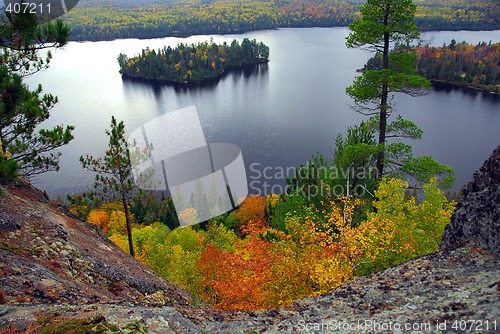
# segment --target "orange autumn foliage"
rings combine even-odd
[[[405,191],[408,185],[403,180],[391,179],[382,179],[376,191],[377,200],[373,204],[377,211],[369,212],[365,220],[355,219],[355,210],[364,204],[358,199],[346,196],[325,200],[320,209],[312,204],[299,214],[285,216],[285,232],[270,226],[262,209],[261,198],[254,196],[235,215],[242,219],[249,219],[239,229],[246,234],[243,238],[221,223],[214,221],[209,224],[206,231],[187,228],[180,228],[170,231],[165,225],[159,224],[134,229],[133,235],[140,259],[163,276],[186,289],[194,295],[222,309],[245,310],[285,307],[297,299],[327,293],[355,277],[368,274],[414,257],[434,251],[454,209],[454,203],[449,203],[436,185],[436,179],[424,187],[425,200],[419,204],[414,197],[408,198]],[[109,238],[125,250],[128,246],[126,237],[116,233]]]
[[[238,220],[239,226],[243,234],[250,234],[253,230],[264,227],[269,225],[266,218],[266,198],[262,196],[253,195],[247,197],[243,202],[240,208],[232,213],[230,214]],[[252,226],[247,227],[248,223]]]
[[[264,219],[252,219],[246,224],[241,226],[240,229],[243,234],[244,235],[248,235],[257,233],[257,234],[265,230],[270,227],[268,220]]]
[[[222,309],[242,310],[253,309],[262,309],[270,306],[268,300],[265,288],[266,283],[271,279],[271,269],[272,265],[271,254],[268,242],[254,237],[236,246],[236,252],[222,251],[210,243],[202,253],[198,265],[203,277],[201,281],[202,293],[205,300]]]
[[[252,195],[247,197],[242,203],[240,208],[231,214],[242,224],[244,224],[253,219],[262,219],[265,217],[266,199],[265,197],[256,195]]]
[[[318,295],[332,290],[355,276],[355,269],[365,261],[371,259],[373,254],[380,245],[373,242],[373,235],[377,233],[381,227],[371,222],[361,224],[357,227],[353,222],[354,208],[362,203],[346,196],[331,202],[325,214],[326,222],[318,223],[308,217],[304,220],[292,216],[286,223],[288,234],[262,224],[257,220],[252,220],[244,227],[250,233],[245,239],[236,244],[236,252],[222,251],[210,243],[203,252],[198,265],[202,274],[202,289],[205,300],[223,309],[243,310],[285,306],[299,298]]]
[[[91,210],[87,218],[88,222],[96,225],[100,228],[103,233],[108,233],[109,229],[110,228],[108,223],[109,223],[110,218],[109,214],[105,211],[100,209],[95,209]]]

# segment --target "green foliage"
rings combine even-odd
[[[209,243],[216,246],[219,249],[223,251],[235,252],[235,248],[234,245],[238,239],[238,237],[234,231],[225,227],[223,224],[218,224],[214,222],[210,222],[208,226],[207,230],[204,235],[204,243],[207,244]]]
[[[230,230],[237,231],[239,227],[239,222],[237,218],[233,215],[226,213],[222,214],[222,215],[212,218],[211,222],[217,225],[223,224],[222,225],[228,230]]]
[[[403,119],[402,115],[397,115],[395,120],[392,121],[387,127],[387,133],[386,138],[404,138],[414,140],[418,140],[422,138],[423,130],[418,127],[411,121]]]
[[[357,143],[346,145],[339,137],[338,142],[341,147],[340,156],[346,161],[364,159],[364,164],[369,164],[371,159],[376,158],[377,177],[385,176],[400,177],[411,177],[420,182],[428,182],[430,177],[438,175],[442,176],[441,185],[450,188],[454,180],[454,172],[450,167],[440,164],[429,157],[414,157],[411,146],[400,140],[405,139],[417,140],[421,138],[423,131],[412,122],[399,115],[390,124],[387,119],[392,115],[394,94],[398,92],[414,96],[422,95],[430,86],[430,82],[416,73],[417,53],[410,50],[407,46],[419,36],[414,20],[416,7],[411,0],[374,0],[368,2],[361,8],[362,18],[353,22],[350,26],[351,31],[346,42],[347,47],[366,47],[375,52],[375,56],[366,65],[362,75],[357,77],[352,85],[346,88],[346,92],[355,101],[354,109],[363,114],[372,116],[367,123],[360,126],[358,132],[364,129],[365,136],[372,137],[373,141],[369,143]],[[378,145],[376,145],[374,135],[378,132]]]
[[[383,178],[379,183],[378,188],[375,192],[376,198],[374,205],[375,211],[368,213],[368,220],[378,225],[381,231],[380,235],[374,237],[378,248],[376,257],[360,268],[358,274],[364,274],[380,270],[409,260],[417,256],[425,255],[437,250],[445,227],[449,222],[456,205],[454,201],[448,201],[441,190],[437,186],[437,180],[433,177],[424,187],[424,198],[419,205],[416,198],[408,194],[408,184],[405,180]],[[390,243],[377,238],[389,236]]]
[[[2,155],[0,163],[0,174],[12,178],[18,173],[27,177],[45,172],[58,170],[60,153],[54,151],[73,139],[72,133],[73,127],[68,125],[65,129],[61,124],[50,130],[41,128],[38,126],[50,117],[50,111],[57,102],[57,98],[49,94],[42,94],[42,89],[40,85],[32,91],[23,81],[25,77],[48,67],[51,56],[50,51],[45,58],[41,57],[39,51],[51,47],[62,47],[67,41],[69,37],[69,28],[59,20],[42,25],[37,24],[33,14],[21,14],[14,17],[9,17],[0,24],[0,143]]]
[[[362,6],[360,10],[362,17],[349,25],[351,31],[348,37],[346,43],[348,47],[359,47],[368,45],[378,51],[383,51],[382,47],[385,41],[386,36],[393,42],[403,43],[408,42],[418,37],[418,33],[414,18],[416,7],[411,0],[371,0]]]
[[[362,75],[357,77],[353,84],[346,89],[347,94],[354,99],[355,105],[355,110],[368,115],[375,113],[377,109],[384,108],[389,114],[392,110],[392,105],[386,95],[393,93],[405,93],[414,96],[422,95],[430,85],[428,80],[415,74],[417,70],[412,65],[407,63],[412,67],[400,68],[404,63],[394,64],[391,61],[402,57],[389,57],[389,65],[393,68],[370,70],[365,70]],[[381,104],[381,99],[385,96],[386,99],[385,104]]]
[[[179,224],[174,205],[171,196],[161,198],[161,201],[151,194],[147,194],[143,192],[138,192],[132,199],[130,202],[130,211],[134,218],[134,222],[138,224],[149,225],[156,222],[160,222],[172,229],[180,225]]]
[[[376,125],[372,120],[366,122],[362,121],[359,125],[348,127],[346,138],[339,133],[335,142],[336,148],[334,158],[334,163],[337,168],[343,171],[339,177],[339,183],[345,185],[349,184],[353,191],[360,188],[365,189],[364,196],[357,197],[366,197],[373,193],[375,182],[376,171],[375,166],[376,156],[382,147],[377,144],[375,139]]]
[[[307,203],[308,205],[307,197],[299,191],[297,191],[286,195],[288,196],[283,196],[282,200],[276,203],[273,209],[273,214],[270,218],[270,222],[273,227],[277,229],[286,233],[287,231],[287,221],[291,216],[296,217],[300,217],[305,218],[309,213],[307,209]]]
[[[421,182],[429,182],[434,177],[439,176],[439,187],[442,189],[448,189],[452,187],[456,179],[454,169],[446,165],[439,163],[430,156],[425,156],[417,157],[409,156],[404,162],[401,168],[401,172],[415,177],[416,181]]]
[[[407,45],[420,36],[414,21],[416,7],[411,0],[372,0],[361,7],[362,18],[356,20],[349,26],[350,32],[345,42],[348,47],[366,48],[376,53],[381,59],[373,69],[365,69],[362,75],[357,77],[351,86],[346,88],[346,93],[355,101],[354,109],[362,114],[379,116],[378,132],[379,132],[378,144],[382,146],[386,144],[387,119],[392,113],[391,101],[395,92],[402,92],[413,96],[422,94],[421,88],[428,88],[430,83],[416,74],[412,59],[413,55],[407,51],[391,51],[391,44],[397,46],[402,44]],[[376,163],[379,178],[384,175],[385,161],[385,150],[379,150]]]
[[[167,226],[171,229],[173,229],[179,226],[180,226],[179,220],[178,219],[173,201],[171,197],[167,197],[166,199],[162,200],[158,213],[160,222],[161,222]]]
[[[412,187],[419,188],[421,184],[427,183],[434,177],[438,177],[440,187],[444,189],[451,188],[455,180],[455,172],[451,167],[439,163],[429,156],[415,157],[412,146],[400,140],[416,140],[421,138],[423,131],[410,121],[403,119],[401,115],[397,115],[395,119],[387,125],[386,138],[390,138],[385,146],[376,144],[374,129],[378,123],[378,116],[372,116],[366,123],[362,122],[359,126],[349,127],[346,140],[339,134],[336,141],[337,148],[334,160],[337,166],[354,170],[359,172],[349,173],[349,180],[353,190],[358,186],[368,191],[363,196],[369,200],[375,186],[375,166],[376,156],[380,149],[384,150],[385,157],[384,164],[387,176],[395,178],[404,178],[412,181]],[[346,179],[344,175],[343,180],[345,185]],[[352,194],[358,194],[355,190]]]
[[[86,219],[90,212],[91,208],[91,204],[89,200],[86,196],[82,196],[82,195],[77,194],[72,196],[68,195],[67,200],[69,203],[68,207],[71,212],[81,218]]]
[[[182,287],[195,296],[201,296],[200,285],[201,275],[196,264],[201,255],[203,235],[189,227],[177,228],[171,232],[166,226],[159,224],[155,224],[139,229],[134,229],[134,241],[138,246],[138,258],[150,267],[169,280]]]
[[[104,157],[98,158],[88,155],[80,157],[80,161],[85,168],[96,173],[96,180],[95,185],[96,189],[100,189],[106,194],[115,192],[114,198],[122,199],[123,195],[127,198],[133,188],[132,178],[132,170],[130,162],[130,156],[128,148],[128,144],[124,136],[125,128],[123,121],[118,123],[114,116],[112,116],[111,125],[111,130],[106,130],[109,140],[109,148],[105,153]]]
[[[306,164],[296,168],[291,178],[287,178],[287,183],[288,187],[287,194],[301,194],[309,201],[310,201],[318,197],[326,197],[331,181],[337,177],[337,171],[329,160],[317,152]]]
[[[19,167],[19,172],[25,176],[29,176],[53,170],[58,170],[60,153],[52,152],[57,148],[68,143],[73,137],[71,133],[73,127],[69,126],[65,128],[57,126],[51,130],[43,129],[37,130],[38,125],[49,118],[51,110],[58,99],[49,94],[43,95],[41,86],[32,91],[22,82],[22,78],[17,74],[8,71],[4,65],[0,69],[0,140],[5,151],[11,154],[10,159],[16,161]]]
[[[4,177],[7,181],[11,181],[14,180],[17,175],[18,167],[18,166],[17,162],[13,160],[9,160],[5,154],[1,151],[1,146],[0,149],[0,179]]]
[[[109,140],[108,149],[105,153],[104,157],[98,158],[88,155],[80,157],[80,161],[85,168],[96,173],[96,180],[94,187],[102,192],[101,197],[108,196],[121,201],[126,221],[126,228],[128,236],[130,254],[134,257],[134,250],[132,240],[131,217],[129,211],[129,205],[132,195],[133,190],[132,169],[130,159],[130,154],[125,136],[125,127],[123,121],[118,123],[114,116],[112,116],[111,123],[111,130],[106,130]],[[100,196],[95,192],[94,196]]]
[[[261,42],[246,38],[240,43],[234,39],[230,45],[225,42],[221,45],[217,45],[213,40],[189,45],[181,43],[174,48],[166,47],[156,50],[144,49],[140,55],[130,58],[123,54],[119,55],[117,60],[120,66],[120,73],[129,77],[180,83],[195,83],[219,77],[229,69],[258,64],[268,62],[269,48]]]

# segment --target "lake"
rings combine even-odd
[[[242,35],[204,36],[142,40],[132,39],[101,42],[72,42],[62,49],[54,51],[50,68],[26,80],[31,86],[41,82],[45,92],[58,96],[60,101],[52,112],[51,118],[42,125],[49,127],[59,124],[75,125],[75,139],[68,145],[62,148],[61,171],[43,174],[33,179],[33,183],[53,197],[89,190],[95,177],[81,168],[78,158],[83,154],[102,155],[108,145],[104,130],[109,127],[111,114],[124,122],[129,133],[145,122],[165,113],[192,105],[196,106],[207,142],[225,142],[235,144],[241,148],[249,182],[256,180],[259,173],[266,171],[269,178],[267,186],[260,177],[249,189],[251,193],[276,192],[283,188],[284,180],[277,172],[281,169],[292,168],[306,163],[317,151],[331,159],[336,135],[366,118],[348,107],[353,102],[345,95],[345,90],[371,55],[366,51],[346,48],[344,43],[348,28],[320,28],[290,29],[250,32]],[[472,178],[473,173],[500,143],[500,97],[459,89],[434,89],[425,96],[414,98],[398,94],[396,111],[413,121],[424,130],[423,139],[413,144],[417,155],[432,155],[438,160],[455,168],[457,172],[456,190]],[[182,88],[123,80],[118,72],[117,55],[122,52],[131,56],[148,47],[156,49],[167,45],[174,46],[180,42],[189,43],[207,40],[212,37],[218,43],[246,37],[262,41],[270,47],[270,63],[266,66],[228,74],[215,84],[209,86]],[[500,42],[500,31],[476,32],[428,32],[422,37],[439,46],[454,39],[474,43],[481,41]]]

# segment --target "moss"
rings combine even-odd
[[[130,323],[126,325],[122,332],[122,333],[126,333],[143,334],[147,333],[147,330],[144,324],[140,322],[136,322],[134,323]]]
[[[18,255],[22,255],[22,251],[18,248],[14,247],[3,241],[1,241],[0,244],[0,249],[2,249],[15,254]]]
[[[41,327],[37,332],[41,334],[75,334],[98,333],[107,334],[118,333],[141,334],[148,333],[143,323],[130,323],[122,328],[114,324],[108,323],[103,315],[97,315],[95,316],[83,319],[63,319],[55,317],[51,317],[40,319],[38,323]]]

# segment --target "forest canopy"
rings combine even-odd
[[[197,83],[218,78],[228,70],[248,66],[269,62],[269,49],[264,43],[246,38],[240,43],[235,39],[231,43],[215,44],[213,40],[192,44],[179,43],[174,49],[169,46],[157,50],[143,49],[140,55],[131,58],[121,53],[118,58],[121,74],[128,77],[176,83]]]
[[[78,6],[65,15],[64,20],[72,29],[72,40],[108,40],[120,38],[152,38],[172,36],[186,36],[198,34],[216,34],[239,33],[252,30],[271,29],[282,27],[324,27],[347,26],[359,15],[359,8],[363,1],[351,0],[226,0],[149,0],[145,1],[91,0],[81,0]],[[423,30],[491,30],[500,28],[500,22],[497,14],[500,10],[500,4],[493,0],[453,0],[436,2],[432,0],[414,0],[417,10],[415,19],[418,26]]]
[[[493,44],[484,42],[473,45],[464,42],[458,43],[453,39],[449,45],[444,45],[441,47],[426,47],[416,48],[419,56],[418,63],[418,68],[419,74],[429,79],[473,87],[486,91],[500,93],[500,43]]]

